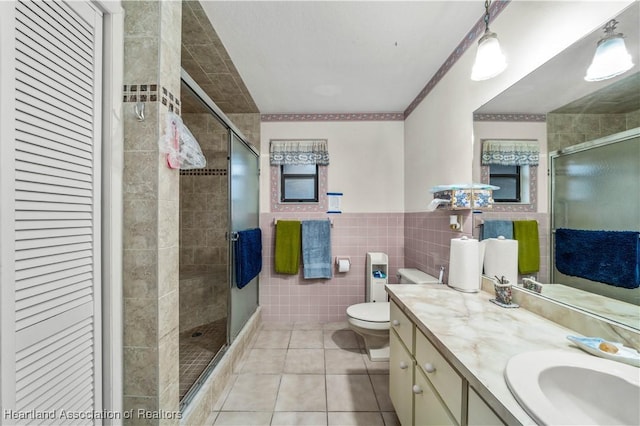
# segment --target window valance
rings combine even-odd
[[[328,151],[327,140],[272,140],[270,143],[270,165],[306,165],[310,164],[325,165],[329,165],[329,155]]]
[[[525,166],[523,165],[536,166],[539,164],[539,144],[535,141],[520,141],[498,140],[484,140],[482,147],[482,166],[493,164],[511,166]]]

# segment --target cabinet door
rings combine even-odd
[[[473,388],[469,387],[468,408],[468,426],[493,425],[501,425],[505,424],[501,420],[481,398],[477,394]]]
[[[416,343],[415,359],[419,370],[424,373],[446,404],[458,423],[462,423],[462,403],[463,383],[462,379],[446,360],[424,335],[420,332],[416,332],[415,345]]]
[[[420,369],[416,367],[415,376],[415,384],[412,390],[414,394],[415,426],[441,425],[457,425],[456,421],[450,416],[448,410],[440,400]]]
[[[400,423],[404,426],[411,426],[413,418],[413,401],[412,394],[413,374],[414,364],[413,359],[401,342],[394,330],[390,331],[390,356],[389,360],[390,382],[389,391],[391,400],[393,404]]]
[[[390,303],[390,318],[391,328],[395,331],[411,354],[413,355],[414,345],[414,325],[404,313],[400,307],[393,302]]]

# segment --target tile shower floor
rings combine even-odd
[[[214,407],[215,425],[353,425],[379,426],[400,425],[389,398],[389,371],[388,362],[370,362],[363,349],[363,341],[343,323],[316,324],[299,323],[291,324],[264,324],[237,367],[226,390]]]
[[[226,318],[215,321],[180,333],[179,338],[179,374],[180,380],[179,384],[180,400],[181,400],[210,362],[219,350],[226,342],[227,331]]]

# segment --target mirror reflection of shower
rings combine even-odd
[[[181,91],[183,121],[198,141],[207,160],[206,169],[180,170],[180,194],[179,299],[180,313],[179,324],[180,400],[183,401],[188,392],[203,375],[216,356],[222,353],[228,343],[227,327],[229,288],[229,273],[228,244],[224,236],[228,226],[229,199],[228,194],[228,149],[229,131],[183,81]]]

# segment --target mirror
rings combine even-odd
[[[640,32],[637,24],[640,20],[640,4],[636,1],[614,18],[619,22],[616,32],[623,32],[626,46],[633,59],[634,67],[621,75],[604,81],[586,82],[584,76],[593,56],[597,43],[604,34],[602,28],[612,17],[605,17],[601,26],[522,79],[474,112],[474,144],[473,181],[488,182],[488,173],[480,162],[482,140],[499,139],[538,141],[540,150],[540,164],[536,171],[532,169],[528,185],[531,193],[525,203],[496,203],[493,210],[482,214],[482,219],[535,219],[539,222],[541,265],[536,280],[542,283],[551,283],[551,249],[553,244],[551,210],[549,195],[550,180],[547,176],[549,153],[592,140],[605,138],[640,127]],[[640,289],[627,290],[629,297],[614,295],[609,291],[599,291],[598,287],[611,287],[605,284],[577,289],[569,283],[553,282],[554,286],[544,286],[541,296],[574,306],[640,330],[640,321],[638,304]],[[639,223],[626,230],[640,231]],[[634,212],[635,217],[640,217],[640,212]],[[640,197],[636,192],[632,197]]]

